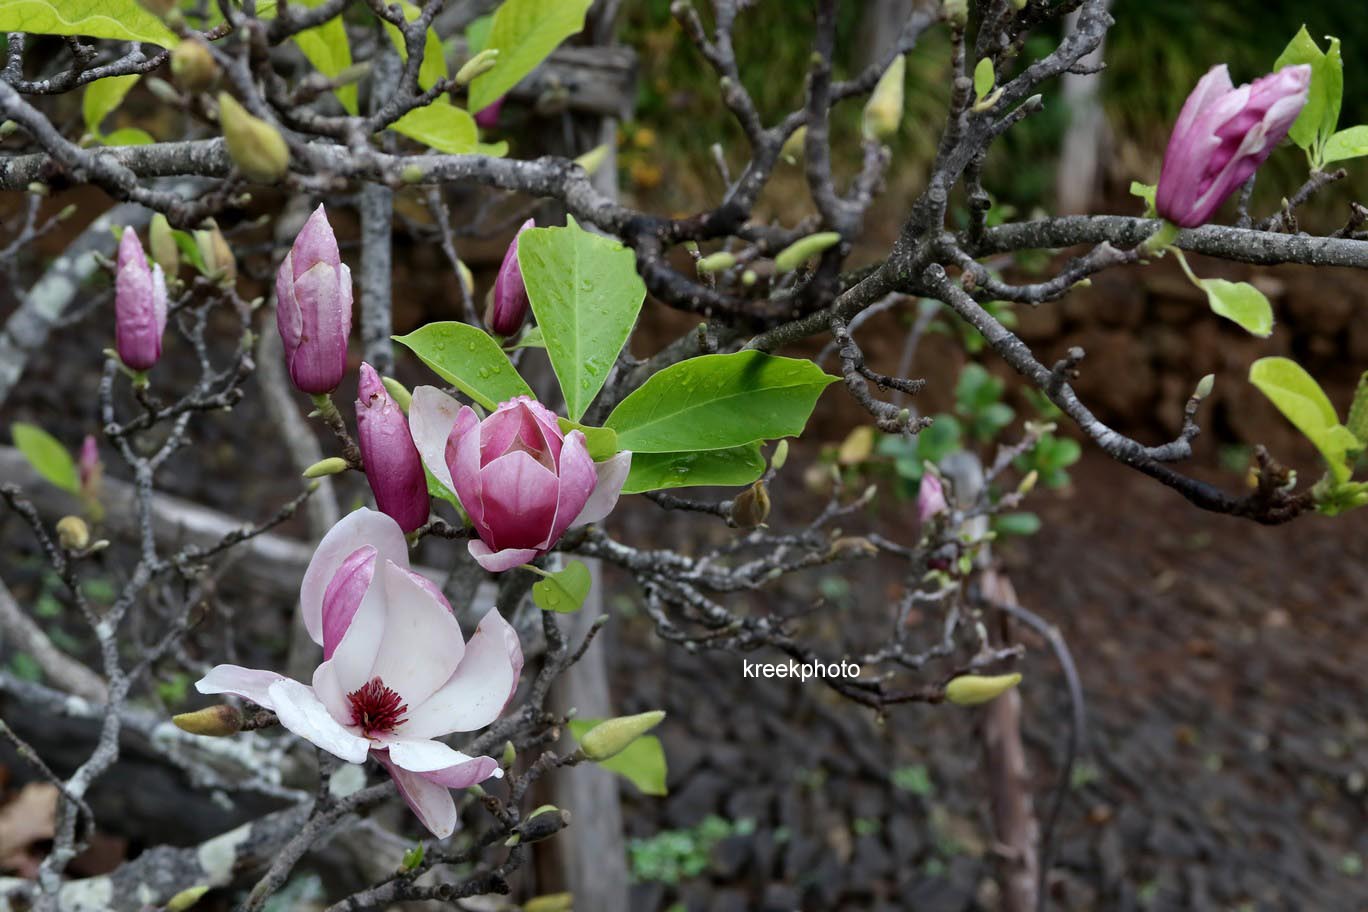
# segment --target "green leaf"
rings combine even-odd
[[[75,35],[114,40],[147,42],[169,48],[174,47],[179,39],[159,19],[135,0],[5,0],[0,5],[0,32],[26,32],[36,34]]]
[[[544,577],[532,586],[533,601],[543,610],[559,613],[573,613],[581,608],[591,589],[592,578],[588,567],[581,561],[573,561],[559,571],[549,572],[527,565],[528,569]]]
[[[36,472],[53,485],[72,493],[79,493],[80,487],[78,471],[72,458],[63,444],[42,428],[28,423],[16,422],[11,425],[13,442]]]
[[[1028,536],[1037,533],[1041,526],[1041,520],[1035,513],[1027,512],[1015,512],[994,516],[991,524],[994,531],[1001,535]]]
[[[1312,164],[1318,167],[1323,163],[1323,151],[1327,141],[1334,132],[1338,122],[1343,92],[1342,62],[1338,38],[1331,38],[1328,50],[1323,52],[1303,26],[1275,62],[1274,69],[1278,70],[1291,65],[1308,64],[1313,69],[1307,102],[1288,134],[1296,144],[1307,152]]]
[[[1255,286],[1242,282],[1236,283],[1221,279],[1202,279],[1199,284],[1207,294],[1211,310],[1218,315],[1234,322],[1253,335],[1266,338],[1271,334],[1274,320],[1272,309],[1266,297]]]
[[[583,29],[586,12],[594,0],[505,0],[495,12],[484,47],[500,50],[498,63],[493,69],[475,79],[470,86],[469,110],[478,112],[506,93],[534,69],[566,38]]]
[[[1330,136],[1326,143],[1323,159],[1326,164],[1338,161],[1368,156],[1368,125],[1360,125],[1337,132]]]
[[[335,77],[353,64],[348,38],[342,16],[337,16],[320,25],[297,34],[292,38],[310,64],[325,76]],[[359,112],[358,88],[354,83],[336,88],[335,95],[348,114],[355,115]],[[296,0],[306,7],[316,6],[323,0]]]
[[[1360,449],[1362,445],[1349,429],[1340,424],[1334,407],[1317,382],[1299,365],[1289,359],[1281,357],[1265,357],[1253,363],[1249,376],[1250,382],[1268,397],[1287,419],[1315,445],[1327,462],[1334,478],[1341,483],[1347,481],[1351,474],[1347,453]]]
[[[172,236],[182,256],[201,274],[207,274],[208,270],[202,252],[190,233],[177,229],[173,229]]]
[[[800,435],[824,387],[837,380],[810,361],[780,357],[749,350],[730,354],[707,355],[680,362],[656,373],[617,406],[604,424],[617,430],[620,446],[636,453],[686,452],[732,448],[757,441]]]
[[[995,84],[995,74],[993,62],[990,58],[984,57],[978,61],[975,67],[973,77],[973,84],[976,97],[976,101],[980,101],[991,92]]]
[[[1348,428],[1363,445],[1368,446],[1368,371],[1360,377],[1350,409],[1348,417],[1345,423]]]
[[[410,111],[389,127],[435,150],[449,154],[463,154],[476,152],[478,129],[471,115],[466,111],[451,104],[445,96],[441,96],[429,105]]]
[[[436,373],[485,408],[492,410],[500,403],[521,395],[531,396],[532,392],[494,339],[480,329],[458,322],[437,322],[428,324],[405,336],[395,336],[395,340],[409,349]]]
[[[756,442],[728,449],[689,452],[633,453],[630,472],[622,490],[623,495],[672,488],[699,486],[745,486],[757,480],[765,471],[765,461],[760,453],[760,444]]]
[[[655,735],[642,735],[620,753],[597,764],[603,768],[623,776],[646,795],[664,796],[669,793],[666,785],[667,771],[667,762],[661,742]],[[571,719],[568,724],[572,735],[578,740],[603,719]]]
[[[567,434],[572,430],[579,430],[584,434],[589,455],[596,462],[600,462],[615,456],[620,450],[617,441],[617,434],[611,429],[586,425],[563,418],[558,418],[558,423],[562,431]]]
[[[101,142],[107,146],[131,146],[152,144],[156,141],[152,136],[142,129],[129,127],[118,129],[102,137]]]
[[[518,261],[531,306],[542,331],[551,363],[566,401],[569,418],[578,421],[598,393],[634,325],[644,301],[646,288],[636,271],[635,254],[616,241],[581,229],[571,216],[566,227],[532,228],[519,235]]]
[[[1136,181],[1132,181],[1130,185],[1129,191],[1131,195],[1138,197],[1146,203],[1146,215],[1151,216],[1156,212],[1156,203],[1157,185],[1151,184],[1146,184]]]
[[[541,328],[539,325],[532,325],[527,327],[515,343],[508,347],[512,349],[525,348],[540,348],[545,349],[546,345]]]
[[[82,100],[83,116],[87,131],[98,137],[101,133],[101,124],[121,103],[124,98],[139,80],[141,76],[136,75],[109,77],[92,82],[85,89]]]
[[[429,88],[439,79],[448,75],[443,46],[440,38],[430,26],[425,35],[424,53],[418,76],[419,87],[425,90]],[[385,29],[403,61],[407,62],[407,48],[400,30],[389,22],[383,22]],[[421,16],[421,9],[406,0],[397,0],[407,21],[411,22]]]
[[[491,29],[493,24],[494,16],[491,14],[478,17],[466,26],[465,33],[469,55],[473,57],[487,46]]]

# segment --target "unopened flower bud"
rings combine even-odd
[[[199,38],[194,37],[181,40],[171,52],[171,71],[177,85],[186,92],[197,93],[205,91],[212,87],[219,75],[219,67],[206,43]]]
[[[459,87],[468,85],[476,78],[491,70],[497,64],[500,51],[496,48],[486,48],[475,55],[459,68],[455,77],[455,82]]]
[[[502,754],[501,765],[506,768],[513,766],[516,761],[517,754],[515,746],[512,741],[507,741]]]
[[[401,859],[400,870],[405,872],[412,871],[418,867],[422,862],[425,856],[425,846],[420,843],[406,850]]]
[[[948,506],[941,480],[934,472],[926,471],[921,477],[918,493],[918,511],[919,521],[924,524],[933,517],[947,510]]]
[[[1017,488],[1017,494],[1024,497],[1032,491],[1038,482],[1039,476],[1038,471],[1033,469],[1022,479]]]
[[[944,0],[943,11],[946,21],[954,27],[963,29],[966,25],[968,17],[968,0]]]
[[[256,183],[274,184],[286,175],[289,169],[290,153],[284,138],[274,126],[251,114],[227,92],[220,92],[218,98],[220,109],[220,122],[229,154],[245,178]]]
[[[501,110],[506,96],[500,96],[498,99],[474,114],[474,119],[478,127],[485,129],[491,129],[497,126]]]
[[[840,242],[841,236],[836,232],[820,232],[800,239],[791,244],[774,257],[775,269],[780,272],[788,272],[798,268],[807,261]]]
[[[379,509],[394,519],[405,533],[413,532],[428,519],[430,504],[423,464],[413,441],[405,415],[387,392],[374,369],[364,361],[361,366],[356,412],[359,444],[364,462],[364,470]]]
[[[316,395],[330,392],[338,386],[346,370],[348,339],[352,325],[353,293],[350,269],[341,261],[338,245],[324,208],[321,203],[302,227],[278,271],[276,281],[277,321],[292,382],[300,391]]]
[[[770,460],[770,466],[775,471],[781,470],[785,464],[789,453],[789,443],[787,439],[781,439],[776,446]]]
[[[901,122],[904,106],[905,56],[899,54],[881,76],[864,109],[862,130],[866,140],[884,141],[896,135]]]
[[[382,384],[401,410],[408,413],[412,398],[410,391],[397,380],[387,376],[382,378]]]
[[[548,894],[535,897],[525,902],[522,906],[523,912],[573,912],[573,894],[568,892]]]
[[[1214,388],[1214,381],[1215,379],[1213,374],[1207,374],[1200,379],[1194,391],[1194,397],[1200,399],[1204,399],[1211,395]]]
[[[205,265],[208,276],[217,278],[227,286],[235,283],[237,275],[236,260],[225,238],[214,220],[210,219],[205,221],[208,227],[194,231],[195,244]]]
[[[78,457],[78,469],[81,494],[88,499],[92,500],[98,498],[102,486],[103,466],[99,455],[97,439],[92,435],[85,435]]]
[[[526,318],[530,304],[518,261],[518,240],[523,232],[535,226],[534,219],[527,219],[520,228],[507,249],[492,291],[492,297],[486,320],[489,331],[496,335],[506,337],[514,335],[521,327]]]
[[[709,274],[719,272],[730,268],[736,264],[736,256],[728,251],[719,251],[702,258],[696,263],[697,271],[702,274]]]
[[[182,890],[174,895],[165,905],[166,912],[185,912],[195,906],[202,897],[210,891],[210,886],[201,884]]]
[[[4,139],[14,134],[19,128],[19,124],[13,120],[6,120],[0,123],[0,139]]]
[[[574,159],[575,164],[579,165],[588,174],[593,175],[601,168],[607,158],[611,148],[605,144],[601,144]]]
[[[609,759],[624,750],[638,738],[656,727],[665,717],[665,711],[657,710],[630,716],[619,717],[601,722],[580,738],[580,748],[588,759],[598,761]]]
[[[463,290],[466,295],[473,295],[474,291],[474,278],[471,271],[464,261],[457,259],[457,273]]]
[[[529,844],[544,840],[558,833],[570,823],[571,815],[569,811],[550,807],[548,813],[541,813],[525,821],[505,845],[511,845],[520,843]]]
[[[1023,677],[1019,672],[1005,675],[990,676],[966,675],[955,678],[946,685],[945,690],[946,699],[955,704],[965,706],[972,706],[989,702],[1017,685]]]
[[[789,164],[796,164],[804,154],[807,129],[805,124],[795,130],[785,141],[780,150],[780,157]]]
[[[149,228],[149,245],[153,261],[161,267],[165,277],[175,277],[178,272],[180,263],[180,253],[174,237],[172,228],[164,215],[156,212],[152,217]]]
[[[733,501],[731,512],[731,519],[739,528],[748,529],[763,525],[769,516],[771,508],[771,501],[763,481],[756,481],[752,486],[736,497]]]
[[[317,478],[341,473],[349,467],[347,460],[341,457],[327,457],[316,462],[305,469],[301,476],[308,478]]]
[[[59,543],[63,549],[70,551],[82,551],[87,547],[90,541],[90,532],[87,523],[80,517],[73,515],[68,515],[61,518],[56,525]]]
[[[241,731],[244,719],[241,710],[223,703],[196,711],[174,715],[171,721],[179,728],[191,734],[216,737],[232,735]]]
[[[122,235],[118,250],[115,286],[116,346],[120,360],[131,370],[142,372],[154,366],[161,354],[163,336],[168,316],[167,293],[162,268],[155,264],[149,267],[143,248],[134,230],[127,226]]]

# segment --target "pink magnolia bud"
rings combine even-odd
[[[144,250],[134,230],[130,226],[123,231],[117,257],[115,307],[116,313],[116,347],[120,358],[127,367],[136,371],[145,371],[154,366],[161,354],[163,335],[167,320],[167,291],[161,266],[155,264],[149,267]]]
[[[1187,100],[1171,133],[1157,189],[1156,208],[1160,216],[1184,228],[1204,224],[1227,198],[1251,176],[1287,134],[1306,103],[1311,76],[1310,65],[1290,66],[1235,89],[1225,65],[1214,66],[1199,82]]]
[[[86,497],[98,497],[101,485],[103,471],[96,438],[92,435],[88,435],[84,438],[80,451],[78,461],[79,480],[81,491]]]
[[[491,129],[497,126],[501,109],[506,96],[501,96],[474,115],[474,120],[479,127],[486,129]]]
[[[429,499],[422,461],[414,444],[404,413],[390,396],[378,375],[370,365],[362,362],[356,406],[359,444],[364,462],[364,470],[380,511],[392,517],[406,534],[418,528],[428,519]]]
[[[308,219],[281,265],[276,280],[278,327],[283,341],[289,373],[295,386],[303,392],[317,395],[330,392],[338,386],[346,369],[347,345],[351,329],[353,297],[350,269],[341,261],[336,238],[321,204]]]
[[[948,509],[948,505],[945,496],[942,482],[934,473],[927,471],[922,475],[918,493],[918,511],[919,521],[924,524],[934,516]]]
[[[518,259],[518,239],[523,232],[536,225],[534,219],[528,219],[520,228],[507,249],[495,282],[490,310],[486,320],[489,330],[496,335],[507,337],[516,333],[523,324],[530,306]]]

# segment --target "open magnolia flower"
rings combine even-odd
[[[345,761],[362,764],[370,755],[387,769],[407,804],[436,837],[452,834],[458,818],[449,789],[466,787],[502,773],[493,757],[470,757],[435,739],[451,733],[481,729],[499,716],[516,689],[524,658],[515,632],[495,608],[487,613],[467,643],[447,601],[433,583],[409,569],[405,536],[396,522],[385,514],[361,508],[340,521],[322,540],[305,574],[299,603],[309,635],[323,647],[324,657],[309,686],[273,672],[219,664],[195,685],[202,694],[233,693],[275,712],[285,728]]]
[[[415,389],[408,416],[414,442],[429,472],[457,496],[480,538],[469,541],[470,553],[484,569],[497,573],[522,565],[549,551],[568,528],[597,521],[608,515],[616,503],[631,466],[631,453],[626,450],[598,464],[591,460],[582,431],[561,432],[556,415],[525,395],[503,403],[482,422],[474,412],[432,386]]]

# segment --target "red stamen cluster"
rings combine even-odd
[[[408,706],[401,702],[400,695],[384,684],[378,675],[358,689],[346,695],[352,709],[352,724],[360,727],[364,735],[393,733],[405,719]]]

